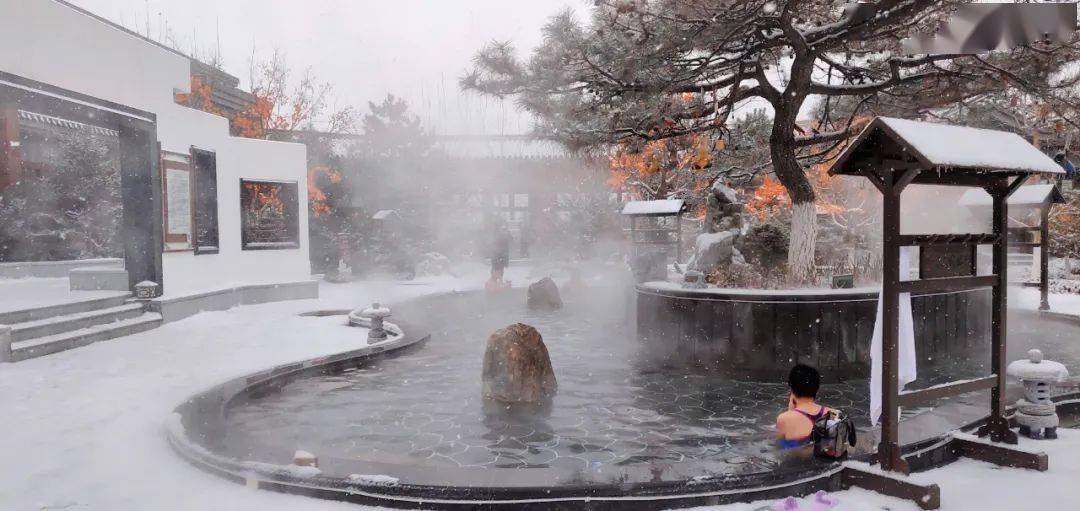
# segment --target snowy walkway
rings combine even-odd
[[[54,278],[0,279],[0,313],[61,304],[123,295],[128,293],[113,291],[70,291],[68,277]]]
[[[364,341],[363,331],[341,327],[342,317],[313,318],[299,317],[296,313],[318,309],[351,308],[378,300],[391,302],[419,295],[482,286],[485,272],[476,270],[463,277],[423,279],[404,285],[393,282],[367,282],[344,285],[322,284],[321,299],[275,303],[200,314],[150,331],[20,363],[0,365],[0,450],[5,456],[0,468],[0,510],[34,510],[239,510],[358,509],[354,506],[248,489],[194,469],[169,449],[163,433],[164,421],[179,402],[224,380],[283,363],[354,349]],[[521,268],[510,268],[511,275],[520,274]]]
[[[248,510],[275,511],[363,509],[357,506],[250,489],[201,472],[172,453],[165,440],[162,425],[174,406],[186,397],[230,378],[278,364],[355,348],[363,339],[362,332],[340,328],[341,318],[303,318],[295,313],[316,309],[349,308],[379,300],[389,302],[447,290],[475,288],[483,284],[484,271],[474,271],[461,278],[420,279],[420,283],[369,282],[340,285],[322,284],[321,299],[243,307],[223,312],[204,313],[155,330],[12,365],[0,365],[0,450],[5,456],[0,471],[0,510]],[[1047,474],[1000,468],[968,460],[918,476],[940,483],[945,510],[1023,509],[1058,509],[1077,496],[1076,479],[1080,473],[1080,431],[1068,430],[1059,441],[1038,444],[1051,450],[1051,470]],[[838,493],[842,510],[917,509],[908,503],[859,490]],[[718,511],[763,509],[769,502],[711,508]],[[521,268],[509,269],[519,285],[524,281]]]

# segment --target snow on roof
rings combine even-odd
[[[1064,172],[1061,167],[1050,158],[1018,135],[1007,132],[886,117],[878,117],[880,121],[905,141],[931,166],[962,168],[985,168],[997,170],[1017,170],[1059,174]]]
[[[384,220],[389,218],[392,216],[397,216],[396,210],[388,209],[386,210],[379,210],[371,217],[375,220]]]
[[[637,216],[641,216],[650,215],[654,216],[667,215],[674,215],[680,213],[683,209],[684,205],[684,201],[680,199],[671,199],[667,200],[633,201],[627,202],[622,211],[622,215]]]
[[[895,118],[876,117],[836,161],[833,172],[843,173],[848,157],[855,153],[870,132],[880,129],[911,152],[925,168],[963,169],[999,171],[1023,171],[1037,173],[1063,174],[1062,168],[1050,158],[1018,135],[1007,132]]]
[[[1055,203],[1060,203],[1064,200],[1054,184],[1035,184],[1022,186],[1010,196],[1007,202],[1009,206],[1038,206],[1048,202]],[[960,199],[960,204],[964,206],[992,206],[991,198],[985,191],[978,189],[972,189],[963,194]]]

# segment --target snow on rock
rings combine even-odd
[[[741,202],[737,192],[732,188],[719,180],[716,180],[712,185],[711,189],[718,199],[721,198],[729,204],[737,204]]]
[[[278,465],[259,462],[246,461],[241,464],[253,472],[261,474],[271,474],[296,478],[306,479],[321,475],[321,470],[316,467],[310,466],[302,466],[293,464],[289,465]]]
[[[691,267],[704,273],[708,274],[720,267],[727,267],[731,262],[734,250],[734,244],[736,237],[735,231],[722,231],[715,233],[705,233],[698,235],[695,241],[695,253]]]
[[[317,456],[310,452],[303,450],[296,450],[293,456],[293,465],[317,467],[318,465],[318,460]]]
[[[436,252],[427,252],[421,256],[421,258],[416,267],[417,274],[423,276],[438,275],[442,275],[450,272],[451,264],[450,260],[443,254]]]
[[[352,474],[348,477],[351,482],[368,485],[385,486],[395,486],[399,483],[399,479],[397,478],[385,475],[370,475]]]
[[[932,166],[963,168],[988,168],[996,170],[1019,170],[1057,174],[1064,174],[1063,169],[1048,156],[1014,133],[886,117],[876,118],[909,144]]]
[[[682,211],[684,205],[684,201],[680,199],[668,199],[664,200],[630,201],[626,203],[622,211],[622,215],[653,215],[676,214]]]

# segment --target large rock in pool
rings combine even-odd
[[[690,267],[707,275],[719,268],[728,266],[731,262],[734,252],[734,244],[737,237],[736,231],[721,231],[723,232],[701,234],[696,238],[695,253],[692,263]]]
[[[529,308],[544,309],[552,310],[561,308],[563,304],[557,285],[550,277],[546,277],[528,286],[527,295],[527,304]]]
[[[484,399],[507,403],[542,403],[551,399],[557,390],[557,383],[547,349],[539,332],[531,326],[517,323],[493,332],[488,340],[483,362],[482,389]]]

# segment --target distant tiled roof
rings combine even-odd
[[[573,152],[568,150],[560,143],[526,135],[456,135],[452,136],[436,136],[435,147],[443,151],[451,158],[537,158],[570,157],[576,156]]]
[[[18,117],[22,120],[27,122],[76,130],[86,130],[99,135],[114,137],[119,137],[118,131],[110,129],[48,115],[22,110],[18,110]]]

